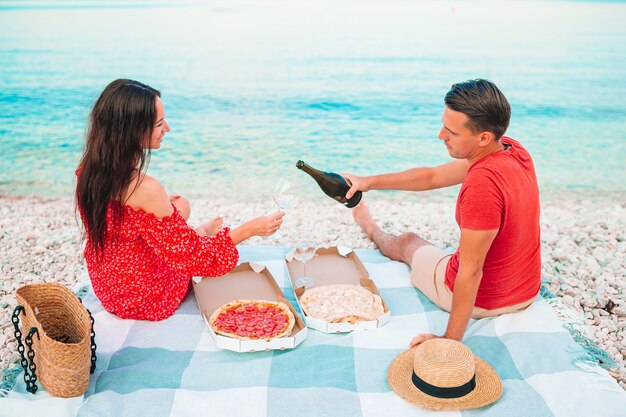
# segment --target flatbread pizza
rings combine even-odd
[[[295,323],[295,317],[289,308],[285,303],[262,300],[235,300],[220,307],[210,316],[209,323],[212,329],[218,334],[242,340],[257,340],[261,339],[268,340],[283,337],[290,334]]]
[[[376,320],[385,313],[381,297],[358,285],[336,284],[317,287],[306,290],[300,298],[300,303],[306,315],[312,317],[324,320],[331,323],[355,323],[359,321],[363,321]]]

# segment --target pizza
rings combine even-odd
[[[262,300],[236,300],[223,305],[212,314],[209,320],[210,327],[218,334],[238,339],[263,339],[267,340],[286,336],[290,334],[295,323],[295,318],[293,314],[285,303]]]
[[[381,297],[361,286],[355,285],[339,284],[316,287],[306,290],[300,298],[300,303],[306,315],[333,323],[355,323],[359,321],[376,320],[385,313]]]

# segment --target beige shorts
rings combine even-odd
[[[411,266],[411,280],[414,286],[420,290],[423,294],[439,307],[446,311],[450,312],[452,307],[452,292],[445,283],[446,270],[448,262],[452,254],[432,245],[426,245],[418,248],[413,255]],[[535,301],[536,296],[531,299],[515,305],[489,310],[478,307],[474,307],[472,318],[478,318],[498,316],[498,315],[520,311],[526,308]]]

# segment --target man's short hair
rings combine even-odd
[[[468,116],[469,120],[467,127],[475,134],[485,131],[493,132],[497,141],[503,136],[507,129],[509,124],[511,113],[510,105],[507,99],[494,83],[488,80],[482,79],[475,79],[460,83],[454,84],[446,95],[444,100],[447,107],[453,110],[463,113]]]

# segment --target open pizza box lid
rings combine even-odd
[[[289,301],[285,298],[283,293],[268,269],[262,265],[251,263],[242,263],[225,275],[218,277],[192,277],[193,287],[198,306],[217,347],[238,352],[246,352],[291,349],[303,342],[306,337],[307,330],[306,326]],[[242,340],[221,335],[215,333],[209,324],[209,320],[214,311],[226,303],[239,299],[244,300],[259,300],[278,301],[287,305],[295,317],[295,323],[291,334],[285,337],[277,338],[268,341],[264,340]]]
[[[380,296],[383,303],[385,313],[376,320],[362,321],[354,323],[332,323],[322,319],[306,316],[300,304],[300,309],[303,313],[306,325],[311,328],[329,333],[349,332],[358,329],[372,329],[380,327],[389,322],[391,315],[389,309],[376,285],[369,275],[361,260],[351,248],[340,246],[327,248],[318,248],[312,260],[306,262],[306,276],[313,278],[314,283],[310,288],[326,285],[341,284],[359,285]],[[290,251],[285,257],[292,287],[299,305],[301,297],[306,289],[302,287],[296,288],[296,280],[304,275],[304,266],[302,262],[293,258],[293,251]]]

